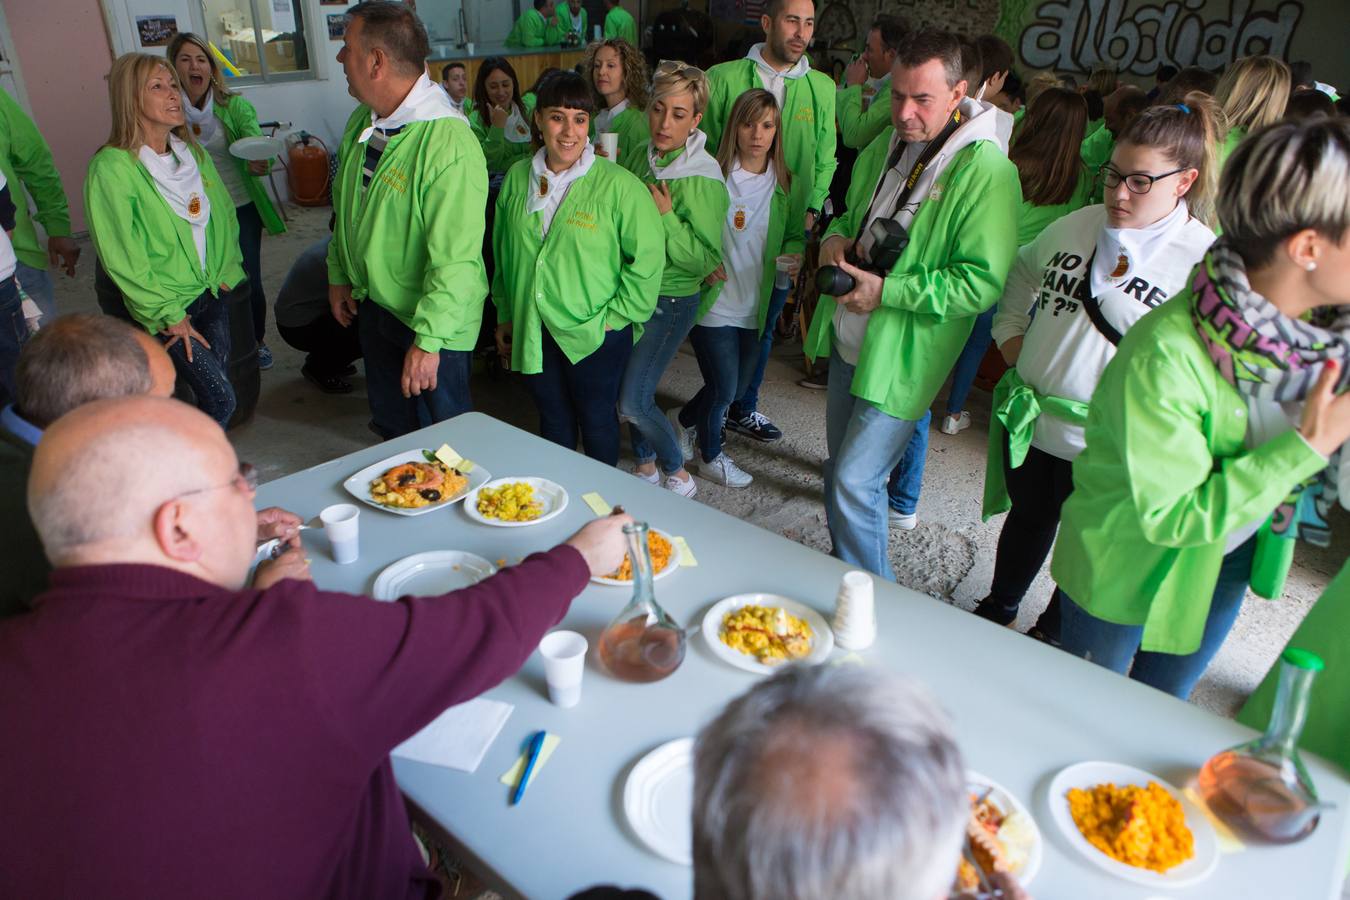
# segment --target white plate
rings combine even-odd
[[[373,598],[383,601],[392,601],[406,595],[419,596],[436,596],[471,586],[496,573],[497,567],[482,557],[462,551],[447,550],[419,553],[400,560],[386,567],[375,580]]]
[[[770,674],[779,670],[787,661],[777,666],[769,666],[724,644],[720,639],[722,619],[726,613],[744,606],[753,605],[784,608],[789,614],[804,619],[813,630],[812,651],[808,656],[794,662],[814,665],[823,662],[832,650],[834,642],[832,632],[823,617],[813,609],[801,603],[779,595],[758,593],[748,593],[727,598],[716,603],[705,616],[702,623],[703,637],[714,654],[731,665],[757,674]]]
[[[468,481],[464,489],[456,495],[427,506],[414,509],[389,507],[375,501],[371,496],[369,486],[372,481],[394,466],[409,462],[428,463],[421,449],[411,449],[368,466],[346,479],[343,484],[344,489],[357,499],[375,508],[400,516],[416,516],[447,507],[461,500],[491,478],[491,473],[477,464],[470,472],[466,473]]]
[[[251,161],[266,161],[279,156],[284,148],[284,144],[280,139],[259,135],[240,138],[229,145],[229,153],[236,158]]]
[[[1162,779],[1143,770],[1111,762],[1091,761],[1069,766],[1056,775],[1048,790],[1048,803],[1053,819],[1068,843],[1091,863],[1120,878],[1153,888],[1163,889],[1189,887],[1201,882],[1212,874],[1219,861],[1218,841],[1213,828],[1203,813],[1174,787]],[[1088,842],[1072,819],[1066,795],[1071,788],[1087,789],[1103,783],[1146,786],[1150,780],[1156,782],[1181,803],[1186,823],[1194,838],[1194,857],[1164,873],[1127,865],[1111,858]]]
[[[694,739],[687,737],[668,742],[647,754],[635,765],[624,786],[623,804],[626,817],[637,836],[653,851],[665,859],[686,866],[692,866],[692,845],[693,761]]]
[[[991,799],[1004,811],[1005,815],[1016,812],[1027,822],[1033,838],[1027,856],[1025,864],[1018,870],[1012,872],[1023,887],[1027,886],[1037,874],[1042,863],[1044,839],[1037,824],[1027,808],[1015,795],[993,780],[977,772],[968,770],[966,774],[968,790],[980,797],[988,790],[992,789]]]
[[[552,519],[565,510],[568,504],[568,493],[563,487],[547,479],[536,477],[511,476],[495,479],[476,486],[465,499],[464,508],[469,517],[483,524],[501,527],[520,527],[536,525]],[[507,521],[483,516],[477,509],[477,492],[484,488],[495,488],[515,482],[522,482],[533,485],[535,498],[543,503],[543,511],[538,518],[521,522]]]
[[[659,580],[673,573],[680,565],[682,552],[672,536],[668,533],[659,529],[651,529],[652,532],[663,537],[671,544],[672,550],[671,555],[665,568],[653,574],[653,580]],[[632,587],[634,581],[616,579],[605,576],[592,576],[590,580],[594,583],[613,586]]]

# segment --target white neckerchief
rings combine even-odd
[[[608,130],[610,125],[617,116],[629,107],[629,101],[627,97],[614,106],[601,111],[596,116],[594,121],[597,135]]]
[[[780,108],[783,108],[786,89],[786,81],[803,77],[811,70],[805,55],[785,71],[780,72],[765,61],[762,53],[764,46],[763,42],[753,45],[746,57],[754,62],[763,82],[764,88],[773,94]]]
[[[531,135],[529,125],[524,116],[520,106],[513,102],[504,127],[504,134],[507,141],[514,143],[528,143],[531,139]]]
[[[705,149],[707,137],[701,130],[694,129],[686,141],[684,152],[665,166],[658,165],[658,160],[665,154],[657,151],[655,147],[649,144],[648,149],[649,166],[653,176],[658,180],[671,180],[693,176],[709,177],[721,181],[725,181],[720,165]]]
[[[175,213],[189,223],[192,228],[201,266],[205,269],[206,251],[206,226],[210,216],[210,204],[196,159],[184,141],[171,133],[168,140],[171,159],[177,163],[167,161],[145,144],[139,148],[138,157],[152,177],[160,194]]]
[[[396,110],[389,117],[379,117],[372,108],[370,125],[361,132],[357,140],[358,145],[366,143],[377,129],[384,131],[394,130],[412,122],[431,121],[443,118],[459,118],[467,122],[465,115],[451,100],[443,88],[431,82],[425,71],[414,84]]]
[[[891,76],[888,74],[879,78],[867,78],[862,87],[862,103],[864,111],[869,109],[872,103],[884,97],[889,91]]]
[[[567,9],[571,20],[572,26],[571,30],[575,32],[580,33],[583,29],[584,9],[580,12],[576,14],[571,14],[570,8]]]
[[[206,94],[206,101],[203,108],[199,110],[193,105],[185,92],[180,92],[182,105],[185,111],[188,124],[203,145],[212,138],[218,125],[218,120],[214,114],[214,104],[213,89],[208,86]]]
[[[542,148],[536,152],[532,159],[526,208],[529,213],[543,212],[541,223],[544,236],[548,233],[552,220],[572,183],[584,176],[592,166],[595,160],[594,146],[587,143],[576,163],[563,172],[555,173],[548,169],[546,163],[546,150]]]
[[[1094,295],[1100,294],[1109,287],[1148,269],[1155,255],[1170,244],[1176,231],[1185,225],[1189,217],[1187,205],[1183,197],[1172,212],[1158,221],[1143,228],[1103,228],[1096,241],[1095,256],[1090,274],[1090,286]]]

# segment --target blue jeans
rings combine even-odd
[[[1094,617],[1061,591],[1055,591],[1061,602],[1061,641],[1064,650],[1122,674],[1129,670],[1129,677],[1185,700],[1223,643],[1238,615],[1249,584],[1256,543],[1254,536],[1224,557],[1210,603],[1200,647],[1192,654],[1180,655],[1139,650],[1144,627],[1114,624]]]
[[[662,376],[692,327],[698,314],[699,294],[682,297],[660,296],[652,316],[644,326],[643,334],[633,349],[620,389],[619,406],[620,419],[630,422],[630,436],[636,461],[641,465],[657,461],[662,472],[671,475],[683,468],[684,462],[674,429],[655,402],[655,391]]]
[[[606,332],[602,344],[588,356],[573,364],[558,346],[546,327],[541,326],[543,345],[542,372],[524,377],[539,415],[541,437],[575,451],[579,435],[585,455],[610,466],[617,465],[620,449],[620,433],[616,407],[622,375],[633,348],[632,327]]]
[[[900,462],[892,471],[887,484],[888,503],[891,508],[904,515],[916,514],[921,489],[929,440],[929,430],[932,416],[931,411],[926,411],[921,419],[917,420],[914,434],[909,441]]]
[[[267,306],[263,287],[260,258],[263,223],[255,205],[251,202],[236,208],[239,230],[239,244],[243,259],[242,264],[251,288],[251,308],[254,337],[258,343],[263,343]]]
[[[469,388],[471,355],[469,351],[441,350],[436,387],[412,397],[404,397],[401,383],[405,357],[414,340],[414,333],[397,318],[370,297],[360,303],[357,327],[365,366],[368,398],[374,430],[388,440],[467,412],[472,409]]]
[[[760,336],[756,330],[731,326],[704,327],[695,325],[689,335],[705,383],[680,412],[680,422],[688,427],[696,427],[701,455],[704,462],[711,462],[721,454],[723,429],[729,408],[737,397],[742,396],[759,360]]]
[[[54,295],[54,285],[51,273],[48,269],[38,269],[19,262],[15,273],[23,289],[39,308],[45,321],[41,324],[49,324],[57,313]]]
[[[775,288],[770,295],[764,328],[759,339],[759,352],[755,367],[747,384],[738,400],[733,403],[729,411],[730,418],[739,419],[757,411],[758,393],[763,381],[774,341],[774,331],[786,303],[790,288]]]
[[[824,465],[824,488],[827,519],[835,557],[894,582],[895,578],[887,555],[889,531],[885,497],[888,474],[895,468],[915,431],[917,421],[893,418],[868,401],[852,396],[850,389],[855,367],[844,363],[836,351],[831,353],[827,389],[826,431],[828,458]]]
[[[16,366],[21,347],[29,338],[29,330],[23,311],[15,279],[11,277],[0,282],[0,408],[17,399],[15,380]]]
[[[972,332],[954,366],[952,373],[952,382],[946,405],[947,414],[956,415],[965,409],[965,404],[982,361],[988,350],[991,340],[992,321],[998,307],[994,307],[977,316]]]
[[[229,378],[230,341],[230,299],[226,291],[215,297],[206,291],[187,307],[186,313],[191,325],[210,345],[209,349],[192,339],[192,361],[188,361],[184,342],[180,340],[167,349],[179,379],[191,388],[198,408],[213,419],[223,428],[227,426],[236,406],[236,395]],[[172,336],[161,332],[157,337],[166,345]],[[248,290],[247,285],[241,284],[236,289]]]

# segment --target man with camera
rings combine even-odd
[[[960,43],[951,33],[927,30],[910,35],[901,45],[891,74],[891,124],[859,156],[847,197],[847,212],[832,223],[821,248],[818,284],[823,292],[805,346],[811,358],[830,357],[826,428],[825,503],[834,556],[891,580],[895,578],[887,557],[886,481],[970,334],[976,315],[996,303],[1016,252],[1016,223],[1021,195],[1017,172],[1000,149],[990,108],[967,98]]]

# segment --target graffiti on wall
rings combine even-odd
[[[1140,76],[1153,75],[1161,65],[1220,67],[1243,55],[1268,54],[1287,59],[1288,48],[1304,11],[1300,0],[1232,0],[1216,3],[1211,0],[1173,0],[1169,2],[1134,4],[1126,0],[1050,0],[1037,6],[1029,24],[1021,33],[1018,49],[1027,66],[1067,72],[1087,72],[1099,65]]]

